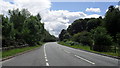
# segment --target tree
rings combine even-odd
[[[10,17],[9,22],[12,23],[13,23],[14,27],[13,25],[14,32],[15,36],[14,34],[15,38],[15,41],[19,44],[24,44],[23,36],[22,32],[23,32],[24,21],[30,16],[30,12],[25,9],[22,9],[20,12],[19,9],[15,9],[17,10],[11,10],[13,11],[9,10],[9,15]]]
[[[71,34],[69,35],[73,35],[79,32],[81,32],[85,30],[86,30],[86,26],[87,20],[79,19],[80,20],[76,20],[68,27],[67,31]]]
[[[103,27],[98,27],[95,29],[91,30],[92,38],[94,41],[93,50],[101,52],[104,52],[109,51],[112,44],[112,38],[109,34],[108,36],[106,29]]]
[[[37,17],[38,21],[40,22],[41,21],[41,17],[39,13],[38,12]]]
[[[88,45],[91,46],[92,44],[91,34],[89,32],[85,31],[81,32],[80,32],[74,35],[73,37],[73,41],[81,43],[84,45]]]
[[[117,41],[118,45],[117,48],[118,46],[118,53],[120,57],[120,33],[118,33],[116,37],[117,37]]]
[[[68,34],[67,30],[63,29],[59,35],[60,42],[61,41],[63,41],[65,39],[69,39],[70,37],[69,32]]]
[[[120,33],[120,27],[119,29],[120,25],[120,10],[119,9],[114,7],[115,6],[110,6],[108,10],[105,15],[105,26],[108,32],[114,37],[114,41],[116,41],[116,35],[119,31]]]
[[[35,16],[31,15],[29,11],[26,9],[22,9],[20,12],[19,9],[14,9],[16,10],[9,10],[9,17],[4,17],[4,15],[0,15],[0,22],[1,20],[0,24],[2,21],[2,27],[3,31],[2,29],[3,36],[2,40],[3,42],[2,41],[3,45],[1,46],[6,47],[12,46],[17,47],[19,47],[24,44],[29,44],[29,46],[34,46],[38,44],[39,44],[40,40],[42,42],[45,40],[43,39],[47,39],[47,41],[54,41],[57,39],[47,31],[44,27],[44,23],[41,23],[41,18],[40,14],[38,14]]]
[[[36,16],[30,16],[30,17],[26,19],[24,26],[24,30],[23,33],[24,37],[28,37],[23,39],[27,40],[25,41],[31,45],[36,45],[37,42],[42,40],[42,36],[41,36],[43,33],[44,29],[43,24],[39,21],[38,20]],[[31,41],[31,39],[32,39],[32,40]]]
[[[87,31],[91,31],[89,30],[94,29],[99,26],[100,26],[101,22],[102,21],[98,18],[96,19],[92,19],[87,22],[87,28],[86,26]]]

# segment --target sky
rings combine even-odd
[[[50,32],[50,34],[55,35],[57,38],[62,29],[67,29],[67,27],[77,19],[84,18],[92,18],[90,17],[98,18],[100,16],[104,17],[105,13],[110,5],[114,5],[116,8],[118,5],[118,1],[120,0],[68,0],[70,1],[66,0],[0,0],[0,14],[8,15],[7,14],[8,9],[14,9],[19,8],[20,10],[24,8],[28,9],[32,15],[36,15],[37,13],[41,13],[40,14],[42,18],[41,22],[45,24],[45,26],[44,24],[46,30]]]

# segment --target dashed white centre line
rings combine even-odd
[[[46,66],[50,66],[49,65],[46,53],[45,46],[44,44],[44,52],[46,64]]]
[[[45,58],[46,59],[47,59],[46,55]]]
[[[75,55],[76,57],[83,60],[92,64],[96,64],[95,63],[83,58],[77,55]]]
[[[45,60],[48,61],[48,59]]]
[[[49,63],[46,63],[46,66],[49,66]]]

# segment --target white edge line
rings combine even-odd
[[[84,53],[91,54],[96,56],[103,57],[109,59],[115,60],[118,61],[118,59],[113,58],[106,56],[97,54],[90,52],[88,52],[76,49],[68,47],[67,48],[69,49],[82,52]],[[66,46],[65,45],[65,47],[66,47]]]
[[[79,56],[75,55],[76,57],[81,59],[92,64],[96,64],[92,62]]]

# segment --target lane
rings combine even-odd
[[[45,44],[45,47],[47,56],[48,62],[50,66],[94,66],[94,64],[92,64],[80,59],[81,58],[77,58],[74,54],[71,54],[67,52],[64,51],[66,50],[61,49],[58,45],[58,44],[52,42],[50,43]]]
[[[57,44],[57,42],[50,42],[52,43],[47,43],[46,46],[46,52],[48,59],[48,63],[49,61],[50,66],[118,66],[118,60],[116,59],[104,56],[92,53],[83,51],[81,50],[79,50],[72,48]]]
[[[31,52],[26,53],[19,56],[17,56],[13,58],[2,62],[2,65],[5,66],[46,66],[45,63],[46,63],[44,57],[44,50],[43,46],[39,48],[39,49],[31,51]]]

